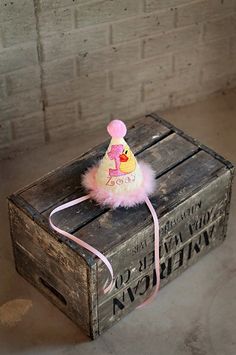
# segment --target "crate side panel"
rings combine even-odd
[[[47,268],[53,270],[56,277],[62,278],[69,284],[73,281],[80,286],[81,290],[85,289],[87,284],[87,279],[86,270],[87,266],[85,260],[78,255],[65,245],[49,234],[15,206],[10,203],[9,208],[11,227],[13,242],[14,244],[16,242],[21,245],[43,264]]]
[[[211,181],[198,192],[161,217],[159,221],[160,225],[160,246],[159,251],[161,260],[167,258],[169,254],[176,252],[181,246],[189,241],[192,237],[200,232],[220,216],[226,214],[226,209],[229,203],[230,179],[230,172],[226,171],[220,176]],[[143,271],[150,264],[150,260],[154,261],[153,226],[152,220],[145,228],[121,245],[117,246],[106,255],[112,264],[114,273],[116,275],[116,285],[112,291],[107,295],[100,294],[98,300],[99,304],[103,303],[108,298],[113,296],[120,288],[125,287],[124,280],[130,282],[138,278]],[[98,289],[102,289],[107,277],[107,271],[105,265],[98,261],[99,266],[98,271]],[[149,261],[147,261],[147,253],[149,256]]]
[[[67,316],[75,323],[80,327],[91,337],[91,332],[89,319],[85,316],[83,307],[83,303],[79,303],[77,295],[70,289],[60,280],[55,278],[55,275],[44,269],[41,264],[36,261],[28,251],[24,250],[21,246],[15,244],[15,256],[17,261],[16,265],[16,269],[21,276],[23,277],[39,291],[50,301]]]
[[[99,307],[99,332],[100,334],[122,318],[131,311],[133,310],[147,298],[151,293],[152,288],[155,286],[156,278],[154,270],[149,268],[143,276],[131,282],[126,289],[121,291],[115,295],[115,297],[108,300]],[[193,264],[212,249],[221,243],[223,239],[223,229],[224,215],[208,227],[208,229],[202,231],[202,233],[192,238],[192,249],[196,246],[200,249],[198,253],[194,253],[192,257],[188,259],[189,250],[191,248],[189,244],[183,245],[182,248],[172,255],[169,255],[168,259],[161,263],[161,278],[164,278],[166,283],[172,280],[182,273],[187,268]],[[202,242],[204,233],[208,235],[212,243],[207,246]],[[167,277],[167,273],[171,273],[171,276]],[[172,264],[175,265],[173,270]]]
[[[60,243],[52,236],[47,233],[32,220],[13,204],[9,203],[9,208],[11,232],[16,267],[20,274],[24,277],[36,287],[45,293],[49,299],[65,313],[88,332],[90,331],[90,318],[91,318],[89,306],[89,276],[88,267],[85,261],[78,255],[62,243]],[[50,292],[50,287],[58,292],[66,301],[66,306],[55,297],[55,292]]]
[[[161,235],[161,252],[160,267],[161,287],[162,287],[179,275],[187,268],[212,249],[223,242],[225,235],[226,213],[229,202],[231,179],[229,171],[228,171],[208,185],[202,190],[185,201],[160,219]],[[120,249],[116,248],[109,258],[115,270],[116,280],[115,289],[110,295],[106,296],[99,295],[99,331],[102,332],[124,316],[147,298],[151,293],[156,281],[156,277],[154,269],[154,261],[153,226],[148,228],[126,243]],[[104,280],[105,271],[101,265],[99,266],[98,277],[101,288]]]

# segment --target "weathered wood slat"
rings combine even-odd
[[[15,258],[18,260],[17,265],[17,271],[29,282],[39,290],[54,304],[62,311],[67,314],[70,318],[85,330],[90,335],[90,318],[88,308],[88,297],[80,300],[79,298],[80,292],[76,293],[61,280],[56,277],[52,270],[43,268],[38,259],[35,259],[30,252],[26,250],[21,246],[16,244],[14,247]]]
[[[153,226],[151,214],[145,204],[129,209],[120,208],[115,210],[104,209],[90,200],[54,216],[54,222],[64,229],[73,233],[106,254],[112,264],[116,280],[114,289],[106,296],[101,292],[108,276],[107,270],[103,263],[92,254],[81,248],[77,244],[58,234],[49,227],[48,218],[50,211],[58,205],[85,194],[81,186],[81,174],[90,166],[103,156],[109,143],[105,142],[62,167],[57,169],[23,189],[9,198],[9,208],[11,232],[16,265],[18,272],[42,292],[50,300],[93,338],[100,334],[127,314],[149,296],[155,284]],[[127,142],[139,158],[151,164],[156,174],[156,188],[151,200],[160,220],[160,267],[161,287],[181,273],[201,257],[224,240],[226,233],[232,184],[233,166],[221,157],[154,114],[138,121],[129,131]]]
[[[203,230],[192,238],[191,242],[183,244],[178,251],[168,256],[161,264],[161,269],[165,271],[161,271],[161,288],[168,282],[174,279],[188,267],[196,262],[201,257],[210,251],[214,247],[222,242],[223,234],[223,224],[225,215],[223,215],[210,224]],[[99,307],[98,317],[99,321],[99,332],[101,333],[119,320],[125,315],[134,309],[150,295],[155,284],[156,278],[152,262],[152,266],[140,274],[138,278],[127,285],[127,287],[119,292],[112,298],[110,298]],[[189,258],[189,251],[193,252],[191,258]],[[207,237],[209,239],[204,240],[204,232]],[[198,252],[196,252],[194,248],[196,246]]]
[[[203,151],[201,151],[189,159],[171,170],[157,179],[157,185],[156,190],[151,200],[153,205],[157,210],[159,217],[168,212],[174,207],[174,204],[179,203],[188,197],[203,185],[221,169],[225,169],[224,165]],[[151,223],[151,216],[145,204],[141,205],[128,210],[123,208],[108,211],[82,228],[74,234],[81,238],[102,252],[106,253],[117,245],[124,242],[141,231],[147,224]]]
[[[103,156],[107,148],[108,142],[105,142],[95,149],[91,150],[88,154],[84,155],[76,160],[60,169],[56,169],[55,171],[43,178],[34,185],[30,187],[19,195],[39,212],[42,212],[54,205],[60,200],[62,200],[67,196],[73,193],[77,190],[80,191],[81,185],[81,175],[88,167],[92,165]],[[157,122],[154,118],[146,117],[145,120],[141,120],[136,124],[132,125],[127,135],[127,141],[132,147],[133,152],[137,154],[138,153],[156,142],[171,131],[166,127]],[[41,199],[37,198],[42,195]]]
[[[151,164],[156,173],[156,176],[159,176],[169,169],[187,158],[197,151],[197,147],[174,133],[148,148],[146,150],[139,154],[139,159]],[[104,213],[107,209],[90,200],[62,211],[56,214],[53,219],[58,227],[71,233],[74,232],[98,216]],[[81,190],[80,194],[76,193],[63,201],[60,201],[57,205],[79,197],[86,193]],[[50,213],[55,206],[43,213],[44,217],[48,218]],[[165,154],[165,159],[162,158]]]
[[[15,205],[9,202],[10,222],[12,233],[12,237],[14,237],[13,248],[15,259],[18,260],[16,266],[19,273],[42,292],[60,309],[79,325],[83,327],[89,335],[91,332],[91,324],[93,317],[93,311],[90,306],[92,300],[97,293],[95,288],[92,295],[93,280],[91,272],[85,260],[75,253],[63,243],[59,243],[53,236],[47,233]],[[97,326],[93,320],[94,325],[92,333],[95,334]],[[91,290],[88,286],[88,278],[90,280]]]
[[[87,265],[83,258],[80,257],[63,243],[58,243],[51,235],[47,233],[31,219],[25,214],[21,212],[18,208],[11,203],[9,207],[11,225],[14,231],[14,242],[17,243],[30,252],[35,259],[39,260],[45,270],[51,270],[58,279],[64,280],[64,283],[68,285],[71,289],[75,291],[80,287],[81,295],[87,293]]]
[[[209,183],[198,192],[194,194],[188,199],[181,203],[175,208],[160,218],[160,256],[161,260],[166,259],[170,253],[174,253],[178,249],[196,234],[199,234],[203,229],[225,213],[229,198],[230,184],[230,172],[223,169],[221,175]],[[153,225],[149,224],[148,226],[134,236],[130,238],[120,246],[113,248],[107,255],[113,266],[114,275],[116,275],[116,286],[110,293],[105,295],[99,292],[98,304],[102,303],[107,299],[113,297],[117,291],[128,286],[134,279],[138,278],[140,271],[147,268],[150,262],[154,260]],[[98,289],[102,290],[107,278],[107,271],[103,264],[99,263],[98,274]],[[218,191],[217,195],[214,191]]]
[[[158,122],[175,132],[193,144],[194,144],[200,148],[198,149],[200,149],[208,153],[218,160],[228,168],[233,170],[234,168],[233,164],[222,156],[210,148],[206,146],[196,139],[190,136],[183,131],[164,119],[164,118],[159,116],[159,114],[155,112],[146,116],[148,117],[152,117]]]

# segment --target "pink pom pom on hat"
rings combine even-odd
[[[111,140],[107,150],[102,160],[97,164],[89,169],[84,175],[82,181],[83,185],[89,193],[90,197],[99,203],[113,208],[122,207],[130,207],[144,202],[147,195],[149,195],[153,192],[155,185],[155,177],[154,172],[150,166],[142,161],[138,162],[124,138],[127,132],[126,126],[124,122],[116,119],[110,122],[107,127],[107,131],[111,137]]]
[[[117,119],[110,122],[107,127],[107,130],[111,137],[116,138],[122,138],[126,135],[127,131],[126,125],[125,125],[123,121]]]

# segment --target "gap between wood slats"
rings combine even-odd
[[[172,169],[176,164],[189,158],[192,154],[198,150],[198,147],[188,142],[183,138],[175,133],[173,133],[167,137],[144,151],[141,157],[141,159],[147,160],[147,162],[151,163],[151,160],[147,157],[152,157],[153,152],[160,151],[162,156],[166,149],[173,148],[173,144],[176,140],[176,144],[180,144],[180,149],[178,152],[177,156],[179,156],[178,160],[167,158],[168,164],[164,165],[161,169],[156,168],[153,170],[157,169],[156,176],[157,178],[163,174],[168,170]],[[73,207],[70,211],[66,210],[58,214],[57,219],[59,221],[59,227],[66,230],[68,232],[72,232],[81,228],[91,221],[91,222],[103,213],[107,212],[110,209],[92,205],[92,210],[90,215],[77,220],[76,215],[78,212],[78,206]],[[70,196],[70,201],[78,196],[78,191]],[[50,209],[45,212],[44,217],[47,218],[52,209]],[[74,215],[71,221],[66,222],[69,217],[70,213]],[[186,141],[186,152],[183,152],[183,146]],[[84,207],[87,211],[87,203],[85,203]],[[175,157],[174,151],[170,155]],[[62,202],[68,202],[68,197],[67,199]],[[156,159],[161,162],[160,157]],[[155,159],[155,153],[153,157]]]
[[[165,193],[158,202],[156,193],[151,199],[156,210],[158,204],[158,209],[159,217],[168,212],[176,206],[176,202],[180,203],[205,186],[210,180],[213,181],[220,174],[225,172],[226,170],[224,166],[206,153],[201,151],[197,154],[195,154],[191,160],[196,168],[200,170],[200,175],[197,173],[197,182],[196,186],[188,182],[189,187],[185,194],[179,195],[180,190],[172,196],[174,190],[167,193],[171,198],[167,204],[165,202]],[[113,238],[107,240],[107,233],[109,233],[108,229],[105,229],[101,239],[96,239],[96,228],[99,228],[99,222],[103,216],[98,217],[95,221],[82,228],[75,234],[83,238],[86,234],[88,237],[87,242],[91,244],[104,253],[106,253],[111,249],[125,240],[130,237],[127,227],[117,240]],[[139,210],[137,207],[132,209],[127,214],[123,214],[123,211],[118,209],[117,213],[118,219],[113,221],[114,214],[112,210],[107,213],[108,214],[112,213],[109,219],[109,223],[115,223],[114,228],[120,228],[118,221],[124,215],[124,221],[122,222],[130,227],[132,223],[132,219],[136,217],[137,221],[142,220],[142,228],[150,222],[151,215],[147,213],[147,211],[142,204]],[[160,184],[171,174],[173,182],[175,178],[179,181],[178,174],[187,164],[189,160],[187,160],[166,174],[159,178]],[[206,167],[210,164],[210,172],[205,174],[205,169],[200,168],[201,161],[205,161]],[[186,175],[184,179],[188,178],[188,181],[195,180],[192,174],[195,174],[191,167],[190,163],[189,171],[191,179],[187,177],[189,174]],[[136,233],[141,230],[141,226],[135,225],[134,232],[132,233]],[[78,249],[76,245],[74,249]],[[216,164],[213,164],[214,160]],[[183,180],[180,186],[182,186]]]
[[[156,175],[155,179],[157,179],[159,178],[170,171],[183,163],[190,158],[196,155],[201,149],[199,148],[194,152],[190,154],[177,163],[169,167],[164,171]],[[71,230],[70,233],[73,234],[79,231],[79,230],[87,225],[102,215],[106,213],[110,210],[112,209],[108,208],[104,210],[103,211],[101,206],[101,213],[100,213],[93,217],[88,221],[83,223],[78,227]]]
[[[171,129],[175,132],[180,135],[184,138],[189,142],[197,146],[207,153],[209,154],[222,163],[229,169],[234,169],[234,165],[228,160],[216,152],[214,150],[203,144],[197,139],[194,138],[187,134],[182,130],[173,125],[169,122],[155,113],[151,113],[151,114],[146,115],[146,117],[150,117],[154,119],[159,123],[166,127],[166,128]]]
[[[106,151],[106,146],[110,145],[109,144],[109,140],[105,140],[107,141],[101,143],[95,147],[91,148],[88,152],[84,152],[83,154],[78,157],[74,158],[73,160],[68,163],[63,164],[61,167],[58,167],[44,176],[38,179],[32,183],[15,193],[16,194],[21,195],[29,204],[30,202],[27,198],[25,199],[24,194],[31,189],[42,183],[43,183],[54,174],[59,171],[63,171],[63,168],[67,168],[73,166],[71,165],[77,164],[82,160],[89,155],[91,157],[92,154],[98,150],[100,151],[100,155],[96,158],[101,158]],[[140,129],[142,125],[144,126],[143,119],[142,117],[142,120],[138,120],[135,124],[133,124],[129,130],[127,137],[127,141],[129,145],[131,145],[129,141],[134,139],[136,133],[138,133],[134,131]],[[167,133],[165,133],[166,130],[168,134],[170,129],[160,123],[153,117],[149,117],[145,116],[145,118],[148,118],[152,120],[152,123],[156,123],[159,127],[160,131],[160,136],[153,140],[153,143],[157,142],[163,136]],[[43,210],[36,209],[40,214]],[[164,132],[161,131],[164,129]],[[132,143],[131,146],[132,148]]]
[[[68,195],[63,197],[62,199],[57,200],[57,202],[49,206],[45,209],[40,212],[41,214],[45,214],[47,211],[51,209],[55,206],[55,207],[67,199],[71,197],[69,196],[73,196],[78,193],[77,197],[79,197],[83,194],[85,193],[83,188],[81,185],[81,187]],[[160,142],[175,132],[171,130],[165,133],[160,137],[148,144],[144,147],[136,152],[134,155],[137,156],[143,152],[147,149],[151,147]],[[131,149],[132,151],[132,146]],[[85,170],[86,171],[87,167]]]

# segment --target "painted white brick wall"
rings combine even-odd
[[[127,119],[155,110],[161,110],[173,106],[177,106],[205,98],[209,94],[236,86],[236,0],[63,0],[2,0],[0,4],[0,157],[10,151],[56,139],[100,126],[117,116]]]

